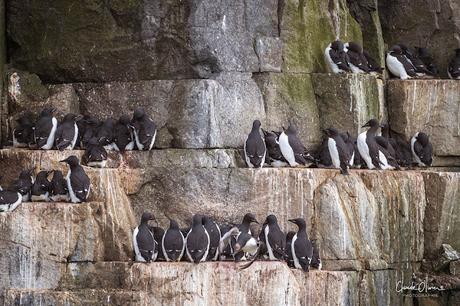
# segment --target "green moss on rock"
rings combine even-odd
[[[317,101],[321,122],[321,128],[325,128],[333,126],[342,130],[347,130],[355,135],[360,131],[360,127],[371,118],[376,118],[380,120],[386,120],[386,112],[384,108],[383,89],[383,81],[370,75],[358,74],[313,74],[312,80]]]
[[[329,11],[329,6],[327,1],[318,0],[310,1],[301,0],[297,1],[293,0],[287,0],[283,9],[281,27],[281,35],[284,45],[283,55],[284,61],[283,71],[292,72],[326,72],[326,67],[323,54],[326,46],[338,36],[345,41],[352,41],[362,42],[362,36],[360,27],[350,14],[344,0],[337,1],[338,6]]]
[[[286,73],[265,73],[258,75],[255,79],[260,89],[264,99],[266,118],[265,124],[267,129],[272,129],[279,130],[282,126],[286,127],[291,119],[297,125],[299,134],[305,145],[310,148],[317,144],[321,137],[319,127],[319,115],[314,93],[310,74]]]

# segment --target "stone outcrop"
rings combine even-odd
[[[460,128],[458,124],[460,113],[460,83],[453,80],[418,80],[402,81],[388,80],[387,96],[389,116],[389,121],[392,131],[408,140],[417,132],[422,131],[428,134],[433,145],[434,153],[439,160],[435,160],[435,164],[444,165],[457,165],[460,158]]]
[[[269,304],[284,305],[316,305],[323,303],[330,305],[394,305],[402,302],[402,296],[398,296],[393,289],[396,281],[400,278],[397,271],[380,271],[360,273],[351,271],[313,271],[309,273],[289,269],[285,264],[273,262],[256,262],[250,269],[239,271],[235,263],[207,263],[196,265],[185,263],[161,263],[129,265],[125,263],[83,263],[69,264],[58,286],[39,290],[29,290],[11,289],[5,293],[5,303],[12,304],[28,303],[39,304],[64,305],[69,303],[77,305],[97,305],[109,303],[116,305],[149,305],[154,304],[181,305],[188,304],[195,305],[208,303],[214,305],[265,305]],[[233,288],[230,290],[222,290],[222,288]],[[364,290],[353,290],[353,288],[361,288]],[[265,289],[261,292],[260,285]]]
[[[65,1],[58,4],[37,2],[26,5],[21,1],[7,1],[7,11],[9,15],[8,32],[11,43],[12,61],[19,67],[40,75],[45,81],[66,82],[156,79],[209,78],[213,73],[231,71],[246,72],[273,71],[308,72],[324,71],[325,67],[322,58],[324,46],[337,36],[350,40],[361,40],[361,29],[349,12],[345,0],[334,1],[331,5],[323,0],[315,0],[308,6],[306,1],[258,1],[216,1],[212,0],[198,1],[147,1],[121,1],[85,3],[75,8],[72,1]]]
[[[349,131],[352,135],[356,136],[362,131],[361,126],[372,118],[376,118],[381,121],[386,121],[386,112],[384,96],[383,84],[382,80],[370,75],[360,74],[348,74],[344,75],[330,74],[312,74],[313,86],[316,97],[320,116],[319,117],[322,129],[334,127],[342,131]]]
[[[155,121],[159,129],[158,135],[155,146],[162,148],[172,147],[181,148],[201,148],[240,147],[251,128],[254,117],[264,121],[265,117],[264,104],[258,87],[249,74],[244,75],[231,73],[217,75],[215,80],[189,80],[147,81],[128,83],[111,83],[99,84],[87,83],[74,85],[78,93],[82,113],[96,114],[104,118],[130,112],[137,106],[142,106]]]
[[[55,107],[55,115],[61,117],[68,113],[73,113],[78,114],[80,111],[79,100],[75,90],[71,84],[64,84],[44,85],[37,75],[14,69],[10,69],[7,74],[7,86],[5,86],[5,95],[7,103],[5,113],[0,117],[3,128],[2,130],[4,134],[0,135],[2,139],[8,139],[9,133],[17,126],[16,119],[26,112],[30,112],[35,119],[44,107]]]
[[[460,172],[453,173],[424,173],[424,177],[426,188],[427,205],[424,225],[425,239],[425,257],[432,260],[435,259],[442,244],[445,243],[452,245],[455,250],[460,250]]]
[[[460,48],[460,5],[458,1],[454,0],[435,1],[415,0],[379,0],[378,5],[380,20],[382,25],[383,37],[386,43],[390,46],[397,43],[405,43],[410,46],[427,47],[433,56],[438,67],[442,77],[447,77],[447,68],[448,62],[452,59],[455,54],[454,49]]]
[[[360,42],[379,62],[383,62],[385,45],[405,40],[410,45],[428,45],[443,72],[450,53],[458,41],[458,5],[452,0],[446,2],[354,0],[144,0],[83,1],[6,1],[9,58],[14,69],[9,69],[0,110],[1,141],[6,146],[17,117],[27,110],[37,113],[45,104],[58,107],[57,118],[68,112],[90,114],[101,118],[116,117],[142,106],[159,127],[154,151],[146,152],[109,153],[108,169],[85,168],[93,184],[88,203],[24,203],[11,213],[0,213],[0,305],[367,305],[434,305],[458,302],[458,260],[443,262],[438,270],[452,275],[430,275],[430,280],[449,285],[439,298],[415,299],[396,290],[398,283],[410,284],[414,272],[422,280],[421,270],[435,271],[440,247],[447,243],[460,251],[460,151],[458,117],[460,113],[459,82],[440,80],[397,81],[363,74],[329,75],[323,56],[326,45],[335,39]],[[210,262],[201,264],[156,262],[151,264],[132,263],[132,231],[143,211],[153,211],[158,226],[166,227],[170,218],[178,220],[182,228],[189,225],[193,214],[205,213],[219,222],[239,223],[246,212],[253,212],[261,223],[270,212],[277,215],[282,230],[296,230],[288,218],[305,217],[309,236],[319,248],[324,270],[305,272],[288,268],[285,263],[257,261],[244,271],[234,262]],[[241,149],[254,119],[260,119],[265,130],[279,130],[292,122],[298,126],[299,137],[310,151],[321,142],[321,129],[333,126],[356,136],[364,123],[373,117],[390,124],[392,136],[408,139],[419,129],[429,133],[435,150],[434,168],[403,171],[351,170],[347,177],[332,169],[286,168],[246,169]],[[72,154],[81,157],[84,151],[35,151],[0,149],[1,186],[6,187],[24,168],[69,170],[59,161]],[[4,62],[0,37],[0,63]]]
[[[130,196],[133,207],[137,214],[145,210],[154,211],[160,223],[166,225],[168,218],[178,219],[184,227],[189,223],[194,213],[204,213],[212,216],[219,221],[239,222],[244,213],[253,211],[261,222],[268,214],[275,213],[278,217],[281,227],[286,230],[295,230],[286,220],[298,216],[304,216],[308,221],[310,235],[319,242],[322,250],[322,257],[326,262],[326,267],[337,269],[377,269],[386,268],[397,262],[417,262],[422,260],[424,248],[424,239],[423,228],[426,202],[424,178],[420,172],[405,172],[353,171],[349,177],[343,177],[335,170],[303,169],[269,169],[255,170],[235,168],[211,168],[163,167],[154,167],[145,166],[139,190],[132,190]],[[447,202],[455,200],[456,195],[452,194]],[[152,202],[144,202],[145,198],[151,198]],[[444,183],[450,187],[452,183]]]

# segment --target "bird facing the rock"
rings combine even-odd
[[[261,136],[260,133],[261,122],[258,120],[254,120],[251,131],[248,136],[244,144],[244,151],[246,163],[248,167],[253,168],[262,168],[265,162],[266,150],[265,142]]]
[[[133,128],[135,142],[138,150],[143,150],[150,151],[153,147],[155,140],[157,132],[156,126],[152,119],[150,119],[142,108],[136,108],[133,114],[133,117],[131,121],[131,125]]]
[[[34,134],[35,143],[37,144],[38,148],[45,150],[49,150],[53,148],[58,123],[56,118],[52,115],[54,114],[56,108],[48,107],[43,109],[38,120],[35,125]]]
[[[90,180],[88,176],[84,170],[76,156],[73,155],[61,161],[67,163],[69,167],[69,171],[66,177],[67,184],[67,188],[69,192],[71,202],[74,203],[86,202],[88,198],[90,191]]]
[[[140,262],[150,262],[155,260],[154,256],[155,250],[155,243],[154,236],[149,227],[147,223],[151,220],[154,220],[154,215],[148,212],[144,212],[141,217],[141,221],[139,225],[134,229],[133,234],[133,245],[135,256],[135,261]]]

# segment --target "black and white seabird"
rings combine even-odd
[[[379,146],[379,151],[380,151],[384,154],[387,161],[389,165],[395,169],[400,169],[398,164],[397,159],[396,151],[393,145],[394,141],[386,136],[375,135],[375,139],[376,141]],[[382,135],[384,134],[383,130],[388,128],[386,124],[381,126],[382,130]],[[385,135],[387,135],[388,131],[385,131]]]
[[[286,255],[286,236],[281,230],[278,225],[276,216],[272,215],[267,216],[267,217],[263,227],[264,241],[267,249],[269,260],[284,260]]]
[[[314,155],[315,159],[317,160],[316,165],[317,167],[322,168],[328,168],[332,167],[332,162],[328,147],[328,137],[324,135],[323,139],[322,139],[321,143],[317,149],[317,150]]]
[[[383,69],[373,57],[365,50],[363,50],[363,54],[365,57],[367,61],[367,64],[369,68],[371,73],[377,73],[379,74],[383,72]]]
[[[165,261],[165,259],[161,245],[163,238],[165,232],[164,229],[158,226],[154,226],[150,227],[152,234],[153,232],[155,243],[155,250],[153,256],[153,260],[156,261]]]
[[[289,267],[294,268],[294,261],[292,253],[291,242],[292,244],[292,239],[296,234],[297,233],[293,231],[289,231],[286,236],[286,260]]]
[[[348,42],[344,46],[350,61],[349,64],[350,68],[353,73],[368,73],[371,71],[368,65],[368,62],[366,58],[363,53],[363,49],[362,46],[355,42]]]
[[[387,150],[390,155],[394,157],[398,166],[406,167],[411,165],[412,161],[412,153],[410,148],[410,144],[406,141],[400,138],[394,138],[390,137],[390,128],[388,124],[383,124],[381,128],[382,136],[376,136],[377,142]],[[385,144],[381,139],[383,136],[389,144]],[[391,160],[388,161],[391,163]]]
[[[34,134],[35,141],[39,149],[49,150],[53,148],[58,123],[56,118],[53,115],[55,108],[49,107],[43,109],[35,125]]]
[[[414,54],[410,48],[404,44],[399,44],[400,47],[402,51],[405,56],[409,61],[414,68],[417,76],[422,76],[431,75],[431,73],[427,68],[421,59],[418,58],[416,54]]]
[[[24,114],[15,121],[18,123],[12,134],[13,136],[13,147],[21,148],[25,148],[30,146],[34,141],[34,126],[33,121],[31,117],[31,113],[28,112]]]
[[[210,241],[209,245],[209,249],[207,257],[208,262],[209,261],[214,261],[218,260],[219,256],[219,245],[221,237],[221,234],[220,229],[217,223],[209,217],[207,216],[203,216],[203,224],[209,236]]]
[[[349,147],[345,143],[342,136],[340,134],[335,128],[330,128],[323,130],[328,138],[328,147],[329,153],[331,157],[332,165],[337,169],[341,169],[341,174],[348,174],[348,168],[350,163],[351,157],[349,153]]]
[[[50,200],[49,197],[51,189],[51,184],[49,180],[48,181],[48,177],[51,172],[52,171],[40,171],[37,175],[31,189],[31,200],[34,202],[43,202],[43,201],[47,202]]]
[[[297,130],[295,124],[291,123],[288,128],[288,129],[282,132],[279,137],[279,145],[282,153],[284,157],[291,167],[294,167],[300,165],[305,165],[308,163],[307,158],[312,158],[306,153],[306,149],[300,140],[297,135]]]
[[[253,245],[258,245],[257,241],[254,237],[254,240],[251,240],[252,234],[250,227],[252,223],[259,223],[255,218],[254,214],[250,213],[246,213],[244,216],[241,224],[237,225],[238,233],[232,238],[231,243],[232,249],[234,253],[234,259],[237,261],[246,259],[255,255],[255,251],[258,249]],[[238,251],[235,249],[236,243],[240,241]],[[243,235],[240,240],[240,238],[242,232],[250,236]],[[253,251],[248,252],[244,251],[249,249]]]
[[[449,78],[454,79],[460,79],[460,48],[457,48],[455,51],[455,55],[453,59],[449,62],[448,69],[447,73],[448,73]]]
[[[122,115],[116,123],[114,127],[113,136],[113,146],[115,150],[120,152],[129,151],[134,149],[134,140],[133,129],[130,124],[130,119],[128,115]]]
[[[244,151],[246,163],[248,167],[253,168],[262,168],[265,162],[266,150],[265,142],[260,133],[261,122],[258,119],[253,121],[252,129],[247,138],[244,144]]]
[[[278,135],[274,132],[272,132],[266,131],[262,129],[264,136],[266,148],[266,156],[265,158],[272,167],[283,167],[288,165],[287,161],[286,161],[281,152],[278,139],[280,132]]]
[[[84,133],[82,133],[82,135],[81,144],[82,148],[87,148],[86,147],[89,142],[93,137],[97,137],[98,132],[102,124],[102,123],[98,118],[89,116],[84,116],[86,117],[84,125]]]
[[[142,215],[140,224],[134,229],[133,234],[133,245],[135,256],[135,261],[140,262],[150,262],[155,260],[154,256],[155,250],[155,243],[154,236],[149,227],[147,223],[151,220],[154,220],[153,214],[146,212],[145,211]]]
[[[82,143],[83,137],[86,131],[87,124],[87,120],[91,117],[87,115],[81,116],[81,115],[77,118],[76,119],[76,123],[78,130],[77,141],[75,145],[75,148],[82,148],[84,147]]]
[[[361,157],[364,161],[369,169],[393,169],[393,167],[389,165],[387,160],[381,149],[376,141],[375,137],[377,132],[380,127],[379,122],[375,119],[371,119],[364,125],[361,127],[371,127],[366,131],[362,132],[357,139],[357,144],[359,152]]]
[[[310,263],[310,267],[320,270],[322,269],[322,265],[319,252],[319,248],[315,241],[312,241],[313,248],[313,252],[312,259]]]
[[[347,54],[344,49],[344,44],[340,40],[336,40],[328,45],[325,50],[325,58],[326,62],[334,74],[341,73],[351,72],[349,64],[349,58]]]
[[[235,226],[228,224],[221,224],[220,227],[221,233],[221,237],[219,245],[219,259],[222,261],[234,258],[233,245],[235,241],[233,240],[237,238],[235,238],[238,234],[240,232],[237,226]]]
[[[135,142],[138,150],[145,150],[150,151],[153,147],[155,140],[157,132],[156,126],[152,119],[150,119],[142,108],[136,108],[133,114],[133,117],[131,121],[131,125],[133,128]]]
[[[75,114],[67,114],[63,119],[58,125],[56,132],[55,138],[56,148],[61,151],[64,150],[73,150],[77,142],[78,136],[78,127],[76,123],[77,117]]]
[[[18,191],[22,196],[22,202],[27,202],[30,200],[31,196],[31,190],[34,182],[33,173],[33,169],[22,170],[21,172],[18,179],[14,181],[12,185],[14,190]]]
[[[96,137],[100,145],[101,145],[107,150],[112,150],[113,148],[113,135],[115,123],[115,120],[112,118],[107,118],[102,124],[99,128],[97,132]]]
[[[11,212],[17,208],[22,202],[22,195],[16,190],[0,190],[0,212]]]
[[[185,247],[185,239],[179,227],[177,222],[174,220],[170,220],[170,226],[166,231],[164,235],[161,243],[163,252],[165,259],[169,262],[171,261],[176,262],[180,261],[184,253]]]
[[[416,77],[415,67],[411,63],[403,53],[402,48],[398,45],[394,45],[387,54],[386,59],[386,63],[389,70],[394,76],[398,77],[403,80],[407,79],[411,77]]]
[[[192,262],[197,263],[206,261],[209,250],[209,246],[210,240],[209,236],[203,224],[203,219],[201,215],[196,214],[193,217],[192,225],[186,237],[186,253],[189,261]]]
[[[300,269],[306,272],[310,271],[309,270],[309,266],[311,262],[313,255],[313,247],[311,242],[308,238],[306,230],[306,224],[305,220],[301,218],[287,220],[298,226],[298,231],[293,237],[291,243],[291,251],[295,268]]]
[[[355,138],[351,136],[351,135],[348,131],[344,133],[340,133],[340,135],[345,143],[349,157],[349,164],[348,162],[349,167],[353,167],[355,164],[355,155],[358,154],[359,156],[359,153],[357,153],[356,140]]]
[[[428,49],[424,47],[415,47],[415,53],[416,57],[420,59],[424,64],[429,71],[430,71],[431,75],[435,76],[438,75],[438,69],[432,57],[429,53]]]
[[[54,170],[53,173],[53,177],[51,181],[51,187],[50,194],[49,198],[54,202],[66,202],[70,201],[69,194],[67,187],[67,183],[63,176],[62,172],[59,170]]]
[[[101,168],[105,168],[107,164],[107,159],[108,155],[106,150],[103,145],[101,145],[97,139],[98,138],[93,137],[87,144],[83,158],[87,166],[92,167]]]
[[[235,261],[239,261],[243,258],[254,256],[257,252],[259,246],[257,240],[251,234],[247,232],[241,231],[236,236],[236,240],[233,246],[234,255]],[[240,253],[242,256],[238,256]]]
[[[67,188],[69,192],[71,202],[74,203],[86,202],[90,192],[90,180],[83,168],[80,164],[78,158],[73,155],[66,159],[61,161],[67,163],[69,167],[69,171],[66,177],[67,184]]]
[[[411,148],[413,156],[414,161],[416,162],[418,166],[425,167],[431,166],[432,162],[432,144],[430,143],[428,135],[422,132],[417,132],[411,139]]]

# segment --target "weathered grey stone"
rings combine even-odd
[[[263,128],[267,130],[274,130],[279,131],[283,127],[288,127],[290,120],[297,124],[299,138],[303,141],[304,145],[309,149],[320,143],[321,137],[319,112],[314,92],[310,74],[280,73],[263,73],[255,75],[255,80],[259,87],[264,99],[266,115],[266,120]]]
[[[42,84],[41,80],[37,75],[22,71],[11,69],[8,73],[8,99],[9,113],[10,117],[29,110],[33,113],[38,113],[46,106],[52,106],[56,108],[56,115],[63,115],[70,112],[75,113],[79,113],[79,107],[78,98],[73,87],[69,84],[46,85]]]
[[[220,222],[239,222],[245,213],[251,210],[261,222],[270,213],[276,214],[283,230],[295,230],[288,224],[287,219],[299,216],[306,217],[311,237],[319,242],[323,260],[334,260],[331,266],[343,269],[352,269],[366,265],[371,269],[377,269],[396,262],[414,262],[422,260],[424,248],[423,222],[426,201],[423,176],[416,172],[352,171],[351,176],[338,176],[336,170],[310,169],[216,169],[165,167],[149,167],[142,173],[141,181],[136,184],[140,189],[130,191],[130,197],[137,216],[146,209],[154,212],[160,224],[166,226],[169,218],[177,219],[183,227],[188,225],[194,213],[203,213],[211,216]],[[146,197],[153,200],[146,203]]]
[[[316,96],[319,113],[319,117],[322,129],[331,127],[331,126],[343,131],[348,131],[355,136],[361,132],[361,126],[366,123],[369,119],[374,118],[384,122],[387,119],[385,105],[383,85],[383,81],[371,75],[359,74],[313,74],[312,77],[314,92]]]
[[[264,72],[281,72],[282,60],[282,44],[281,40],[277,37],[256,37],[256,43],[255,48],[256,54],[259,60],[259,71]]]
[[[424,257],[431,260],[435,259],[438,251],[443,243],[448,243],[455,249],[460,249],[460,172],[450,172],[446,173],[440,172],[422,172],[424,178],[427,204],[425,211],[424,234],[425,232],[425,253]]]
[[[451,261],[449,265],[449,270],[450,274],[455,275],[460,275],[460,260],[454,260],[456,261]]]
[[[39,305],[62,306],[68,305],[85,306],[95,306],[107,304],[114,305],[148,305],[148,300],[143,292],[135,291],[123,291],[119,290],[113,291],[101,289],[102,290],[91,290],[65,291],[43,290],[17,289],[6,290],[4,305]]]
[[[443,270],[445,268],[449,266],[450,262],[459,260],[460,259],[460,255],[453,247],[448,244],[442,244],[440,250],[438,250],[438,255],[436,259],[436,261],[434,265],[434,270],[437,271]]]
[[[390,126],[393,131],[409,139],[417,132],[422,131],[428,134],[433,145],[434,154],[440,156],[460,156],[460,129],[458,125],[458,120],[460,112],[460,83],[453,80],[412,80],[408,81],[390,80],[388,82],[387,96]]]
[[[0,242],[0,262],[1,266],[10,268],[2,271],[2,276],[0,280],[0,290],[7,288],[48,288],[56,285],[62,272],[60,263],[71,261],[91,261],[104,260],[104,244],[100,242],[105,237],[103,220],[104,208],[102,203],[75,204],[57,203],[23,203],[14,211],[10,213],[0,213],[0,228],[3,236]]]
[[[324,60],[324,50],[329,43],[338,37],[344,41],[353,41],[362,42],[362,37],[361,30],[358,23],[350,14],[345,0],[328,1],[318,0],[307,1],[303,0],[288,0],[280,2],[279,10],[280,26],[280,37],[283,42],[283,72],[306,72],[323,73],[327,71],[326,64]]]
[[[79,101],[74,89],[71,84],[44,85],[37,75],[22,71],[10,69],[8,73],[8,90],[7,101],[8,115],[4,117],[1,124],[5,126],[5,139],[9,136],[17,124],[16,119],[27,111],[31,112],[36,118],[44,107],[51,106],[56,108],[55,117],[61,118],[68,113],[79,113]]]
[[[90,224],[99,227],[100,234],[98,243],[104,252],[102,257],[97,260],[122,260],[129,261],[132,255],[132,246],[131,242],[132,230],[136,221],[131,208],[125,190],[130,190],[129,185],[135,183],[131,180],[126,180],[120,172],[114,169],[96,169],[85,167],[86,172],[90,178],[91,184],[91,190],[88,201],[101,202],[102,210],[97,213],[98,219]],[[11,181],[16,178],[22,169],[33,168],[37,173],[39,169],[53,170],[62,170],[64,174],[68,172],[67,166],[59,161],[78,152],[83,153],[83,151],[47,151],[7,150],[0,150],[0,167],[11,169],[11,172],[6,173],[2,183],[8,186]],[[33,207],[35,206],[46,205],[41,203],[32,203]],[[84,240],[78,243],[84,243]]]
[[[264,122],[265,116],[264,105],[259,89],[250,74],[232,73],[225,73],[214,76],[214,80],[145,81],[128,83],[120,82],[100,84],[89,83],[83,84],[74,84],[80,98],[81,108],[83,113],[97,114],[102,117],[117,116],[122,113],[129,113],[137,106],[143,106],[156,123],[159,130],[155,146],[162,148],[168,147],[185,148],[207,148],[230,147],[237,148],[242,147],[252,125],[252,121],[257,118]]]
[[[378,0],[347,0],[347,4],[351,15],[355,18],[360,25],[362,31],[363,41],[363,48],[370,53],[372,57],[380,63],[381,67],[385,67],[385,45],[384,43],[382,29],[379,17],[378,6]]]
[[[34,2],[26,6],[20,1],[9,1],[7,7],[9,16],[8,33],[12,43],[12,60],[17,66],[38,74],[46,81],[68,82],[77,81],[101,81],[155,79],[173,79],[207,77],[216,72],[225,71],[240,71],[251,72],[259,70],[259,60],[254,49],[254,39],[259,36],[278,37],[278,1],[272,0],[231,1],[223,0],[188,1],[172,0],[167,2],[158,0],[148,1],[132,0],[134,1],[120,1],[83,3],[74,9],[72,1],[64,1],[59,4]]]
[[[148,265],[135,263],[131,267],[123,263],[71,264],[60,286],[59,291],[78,291],[84,288],[114,290],[140,290],[149,296],[151,304],[183,305],[186,300],[192,304],[210,303],[214,305],[264,305],[268,304],[285,305],[316,305],[320,304],[333,305],[396,305],[401,303],[402,296],[396,294],[394,287],[402,272],[396,271],[355,272],[351,271],[319,271],[313,270],[308,273],[288,268],[283,262],[256,262],[247,270],[238,271],[238,264],[229,262],[213,263],[206,263],[195,265],[184,263],[158,263]],[[190,277],[196,281],[190,283]],[[186,299],[183,292],[188,292]],[[360,290],[353,290],[360,286]],[[262,284],[264,289],[260,290]]]
[[[378,3],[378,9],[382,26],[384,40],[390,46],[394,44],[403,42],[410,46],[419,46],[428,48],[438,66],[440,75],[447,77],[447,64],[454,55],[454,50],[460,46],[460,3],[455,0],[434,1],[416,0],[380,0]]]

